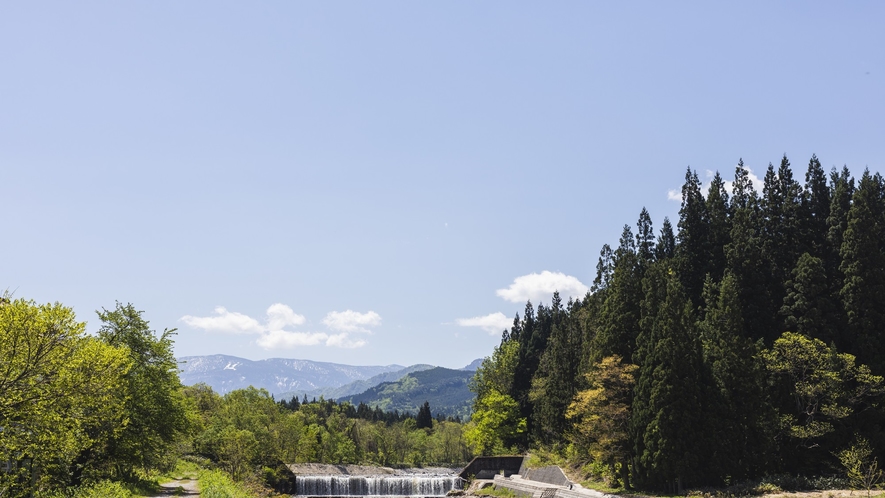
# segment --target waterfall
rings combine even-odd
[[[456,476],[363,476],[328,475],[324,476],[296,476],[295,496],[314,497],[387,496],[443,497],[452,489],[460,489],[460,478]]]

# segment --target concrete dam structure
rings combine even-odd
[[[475,457],[458,475],[463,479],[493,479],[495,475],[503,475],[507,477],[515,474],[519,474],[523,466],[524,457],[520,455],[514,455],[510,456],[485,456]]]
[[[429,498],[444,497],[449,491],[462,489],[463,480],[455,474],[456,470],[443,468],[425,469],[394,469],[383,467],[368,467],[352,465],[333,466],[329,465],[308,464],[289,466],[294,474],[294,496],[308,498],[359,497],[424,497]]]
[[[411,496],[430,497],[440,497],[444,496],[453,489],[460,489],[460,479],[456,476],[439,476],[435,477],[421,476],[297,476],[295,490],[297,496],[314,497],[392,496],[405,497]]]

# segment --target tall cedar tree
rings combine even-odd
[[[644,206],[637,221],[636,248],[639,263],[643,268],[654,261],[655,257],[655,241],[652,220],[647,210]]]
[[[536,366],[532,368],[530,355],[526,351],[530,346],[531,339],[535,328],[535,312],[532,303],[528,301],[525,307],[519,333],[518,340],[519,345],[516,366],[514,367],[513,380],[511,390],[508,394],[516,401],[520,408],[520,417],[526,417],[530,415],[528,395]],[[520,447],[525,447],[527,440],[519,441]]]
[[[786,283],[786,294],[781,312],[786,330],[800,333],[809,337],[819,339],[828,344],[837,344],[841,342],[838,335],[840,314],[837,303],[833,299],[823,259],[804,253],[799,259],[790,279]]]
[[[676,239],[673,230],[672,225],[666,216],[664,220],[655,249],[655,254],[656,260],[660,260],[669,259],[675,256]]]
[[[552,444],[567,431],[568,425],[565,416],[566,410],[576,394],[578,385],[576,381],[579,373],[582,334],[577,320],[580,304],[570,301],[564,309],[558,293],[554,293],[550,310],[552,325],[547,347],[543,354],[532,385],[531,399],[533,403],[533,425],[535,441],[545,445]]]
[[[809,163],[805,178],[805,189],[802,196],[801,209],[801,240],[805,241],[806,251],[813,256],[826,259],[831,250],[827,240],[827,221],[830,215],[831,203],[831,193],[827,183],[827,177],[817,157],[813,155]]]
[[[726,266],[726,259],[724,250],[730,240],[730,214],[729,197],[725,189],[725,182],[717,171],[713,176],[706,199],[706,209],[708,214],[709,232],[709,239],[708,243],[709,251],[709,260],[706,272],[716,281],[720,280]]]
[[[701,296],[705,277],[710,269],[710,226],[706,203],[701,191],[701,184],[696,173],[689,168],[685,176],[685,182],[682,188],[682,202],[679,216],[676,255],[676,270],[686,294],[693,305],[697,306],[701,305]]]
[[[846,350],[849,340],[847,336],[847,317],[841,296],[841,292],[844,284],[844,275],[840,267],[842,262],[841,250],[844,239],[844,234],[848,226],[848,215],[855,189],[855,181],[847,167],[843,167],[841,171],[831,170],[829,187],[831,194],[831,199],[829,215],[827,219],[827,230],[826,235],[828,246],[828,250],[824,257],[824,261],[828,283],[830,305],[835,309],[834,323],[836,328],[834,332],[836,345],[841,350]]]
[[[644,338],[643,357],[637,389],[641,383],[643,388],[642,413],[649,422],[637,428],[636,436],[641,442],[642,452],[638,454],[637,479],[646,487],[681,492],[684,485],[704,484],[710,477],[705,467],[709,464],[706,458],[708,436],[703,429],[705,424],[701,375],[703,370],[701,349],[693,308],[675,274],[669,270],[665,273],[658,270],[649,280],[650,300],[659,300],[663,291],[663,301],[656,307],[656,313],[646,321],[648,334]]]
[[[605,293],[605,300],[600,311],[600,320],[595,342],[593,362],[597,362],[607,356],[618,355],[624,358],[631,358],[639,328],[639,303],[641,299],[641,271],[630,226],[624,225],[619,247],[614,253],[613,272],[611,282]]]
[[[885,321],[885,185],[879,173],[872,175],[866,170],[860,181],[848,215],[848,224],[841,250],[842,262],[841,269],[846,278],[841,293],[848,319],[846,350],[855,353],[860,363],[868,364],[875,374],[885,374],[885,336],[882,332]]]
[[[727,271],[718,285],[708,278],[705,287],[706,316],[701,324],[701,333],[707,378],[712,381],[707,399],[708,408],[706,421],[709,432],[717,435],[707,442],[710,471],[721,484],[728,475],[732,478],[749,478],[759,476],[768,466],[766,460],[771,444],[773,410],[766,402],[764,390],[765,380],[762,365],[756,360],[760,349],[746,334],[742,314],[737,279]]]
[[[788,280],[790,274],[803,250],[804,245],[800,237],[800,185],[793,179],[788,158],[784,156],[776,174],[770,163],[766,173],[763,189],[762,214],[762,255],[770,266],[771,273],[765,281],[771,303],[767,310],[771,321],[766,328],[761,330],[763,336],[769,344],[784,331],[781,320],[777,319],[777,314],[785,296],[784,282]]]
[[[521,333],[518,360],[514,375],[513,393],[511,397],[518,403],[520,416],[527,420],[527,431],[523,433],[524,440],[516,442],[519,447],[527,448],[529,442],[528,438],[534,431],[532,415],[534,408],[529,395],[531,390],[532,382],[540,364],[541,355],[547,347],[548,341],[552,326],[552,319],[550,310],[541,304],[538,305],[537,314],[529,301],[526,306]]]
[[[762,242],[759,232],[760,220],[759,200],[749,177],[749,172],[740,160],[736,168],[731,201],[733,217],[731,231],[731,241],[725,249],[728,270],[733,274],[738,286],[741,307],[744,312],[743,317],[744,326],[748,336],[754,339],[763,337],[763,332],[773,327],[774,307],[771,302],[768,282],[771,277],[770,266],[763,257]]]
[[[428,401],[424,401],[426,402],[419,408],[416,418],[416,427],[419,429],[426,428],[430,429],[433,425],[433,418],[431,412],[430,406]]]

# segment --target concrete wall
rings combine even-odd
[[[583,488],[578,485],[573,485],[570,490],[569,486],[556,486],[541,482],[523,479],[518,476],[511,477],[497,476],[494,479],[495,486],[509,489],[521,497],[532,498],[619,498],[612,495],[608,495],[597,491]]]
[[[460,478],[467,479],[471,476],[476,479],[491,479],[498,475],[510,476],[518,473],[523,461],[524,456],[515,456],[475,457],[459,474]]]
[[[556,466],[548,466],[536,469],[523,469],[520,474],[523,479],[541,482],[558,486],[562,486],[569,487],[572,483],[565,475],[560,467]]]

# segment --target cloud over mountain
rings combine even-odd
[[[214,309],[214,315],[204,317],[188,315],[179,318],[189,327],[213,333],[240,334],[250,334],[257,335],[256,344],[265,349],[291,349],[300,347],[324,345],[328,347],[349,348],[363,347],[367,342],[363,339],[350,337],[350,333],[371,333],[370,327],[376,327],[381,325],[381,316],[373,311],[362,313],[350,310],[341,312],[333,311],[327,314],[322,323],[336,334],[314,331],[299,331],[291,329],[305,324],[307,320],[304,316],[294,312],[291,307],[276,302],[266,309],[264,323],[243,313],[228,311],[225,307],[219,306]]]

